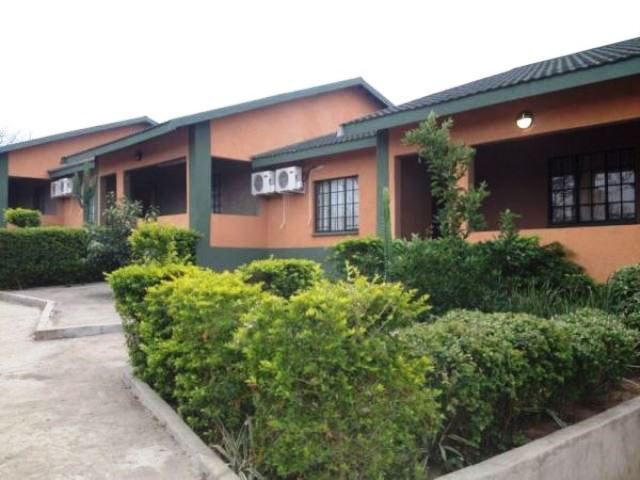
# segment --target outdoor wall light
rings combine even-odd
[[[528,111],[524,111],[517,116],[516,123],[517,127],[521,129],[526,129],[530,128],[533,122],[534,118],[532,113]]]
[[[137,150],[139,151],[136,151],[134,156],[136,161],[141,161],[143,157],[143,154],[141,150]]]

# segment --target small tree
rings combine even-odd
[[[131,258],[131,251],[128,238],[142,216],[142,206],[139,202],[123,199],[118,202],[113,194],[108,194],[106,200],[106,207],[102,214],[102,221],[100,225],[89,225],[88,230],[89,234],[88,261],[96,268],[104,272],[110,272],[128,263]]]
[[[441,234],[446,237],[466,238],[472,230],[484,227],[484,218],[480,210],[482,203],[489,193],[485,181],[476,188],[470,186],[464,189],[459,183],[468,173],[475,155],[475,150],[461,143],[453,142],[450,137],[450,129],[454,122],[450,119],[440,122],[436,114],[432,111],[426,120],[415,129],[406,133],[403,142],[409,145],[416,145],[421,159],[425,161],[430,177],[431,194],[437,203],[438,211],[435,219]]]

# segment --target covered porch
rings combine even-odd
[[[500,212],[508,208],[521,216],[518,224],[522,234],[539,236],[544,243],[557,241],[563,244],[572,258],[583,266],[595,279],[603,281],[616,269],[627,264],[640,262],[640,227],[638,223],[638,165],[640,161],[640,120],[636,120],[532,136],[526,138],[475,145],[477,152],[469,181],[475,184],[486,181],[490,194],[482,208],[487,223],[486,230],[472,233],[470,241],[480,241],[494,237],[498,232]],[[396,179],[396,236],[407,237],[416,234],[424,236],[432,233],[435,204],[429,192],[428,173],[415,154],[397,158]]]

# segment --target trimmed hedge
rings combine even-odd
[[[41,224],[41,214],[39,210],[22,208],[18,207],[19,208],[9,208],[4,210],[4,217],[6,222],[20,228],[29,227],[39,227]]]
[[[269,259],[257,260],[240,267],[238,270],[245,282],[252,284],[257,283],[261,284],[264,290],[283,297],[288,298],[297,293],[309,288],[322,278],[322,269],[319,263],[310,260],[302,259],[277,259],[271,258]]]
[[[146,366],[146,355],[140,344],[140,322],[147,314],[147,306],[144,302],[148,289],[165,281],[174,279],[189,273],[197,272],[199,268],[180,264],[151,264],[141,265],[133,264],[116,270],[106,276],[114,294],[116,308],[123,321],[123,328],[132,365],[136,374],[142,374]]]
[[[19,289],[36,286],[68,284],[99,280],[102,276],[100,270],[87,264],[86,260],[87,254],[88,236],[86,230],[61,227],[40,227],[36,228],[0,229],[0,289]]]
[[[138,263],[153,262],[173,262],[194,263],[196,256],[196,245],[201,236],[197,231],[167,225],[162,225],[156,222],[144,222],[134,229],[128,239],[130,246],[133,261]]]
[[[279,297],[267,298],[248,314],[235,339],[245,355],[250,384],[254,393],[256,454],[275,472],[267,478],[333,479],[338,478],[423,478],[420,464],[425,437],[436,428],[440,417],[434,391],[424,387],[424,371],[430,368],[428,357],[409,358],[407,350],[393,334],[395,329],[412,324],[427,308],[423,299],[415,300],[412,292],[405,292],[399,284],[372,283],[359,276],[352,283],[323,281],[287,300]]]
[[[419,356],[430,355],[434,368],[426,372],[427,383],[442,392],[439,398],[446,421],[438,436],[440,460],[451,469],[480,460],[518,444],[519,427],[526,416],[543,414],[568,400],[578,400],[592,397],[604,391],[604,387],[618,383],[635,358],[640,333],[627,328],[616,319],[598,310],[583,309],[572,314],[545,319],[526,314],[504,313],[487,314],[477,311],[453,310],[432,324],[421,324],[402,330],[398,336]]]
[[[524,314],[486,314],[476,311],[457,310],[450,312],[434,323],[417,325],[402,331],[401,337],[417,355],[430,355],[435,367],[425,375],[428,382],[441,391],[440,401],[446,420],[438,442],[441,446],[440,456],[446,465],[455,468],[472,462],[511,446],[516,418],[526,412],[539,411],[549,404],[572,371],[572,360],[569,334],[559,323]]]

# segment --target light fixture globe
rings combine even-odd
[[[516,123],[517,127],[524,130],[530,128],[533,123],[534,118],[532,113],[528,111],[523,111],[525,112],[520,113],[516,119]]]

